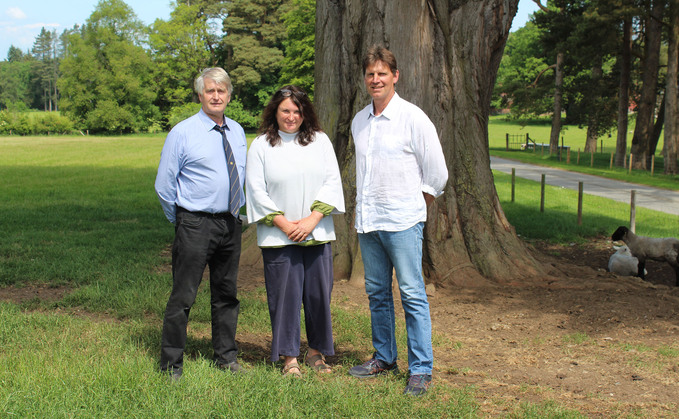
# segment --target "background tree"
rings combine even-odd
[[[324,129],[334,141],[344,180],[347,212],[342,221],[337,223],[338,240],[334,249],[335,275],[356,280],[362,278],[361,265],[353,222],[355,206],[355,168],[353,146],[349,132],[352,116],[369,102],[369,97],[362,87],[361,58],[371,44],[383,44],[394,52],[399,62],[399,94],[421,107],[437,126],[450,174],[444,195],[430,208],[425,231],[425,270],[428,278],[439,282],[467,284],[483,281],[483,276],[500,282],[534,276],[541,272],[539,265],[529,254],[505,218],[497,196],[489,163],[488,142],[488,118],[492,87],[518,1],[489,0],[482,2],[459,2],[440,0],[395,0],[388,2],[373,0],[323,0],[317,2],[316,41],[316,104]]]
[[[546,55],[540,41],[540,29],[530,20],[526,25],[509,35],[499,69],[493,95],[493,108],[511,108],[510,117],[514,119],[528,119],[537,115],[551,113],[553,109],[553,100],[550,96],[554,85],[553,72],[547,72],[551,64],[544,58]]]
[[[193,80],[201,70],[211,65],[213,60],[210,51],[211,34],[207,16],[202,10],[200,4],[193,4],[179,3],[172,12],[168,21],[158,19],[153,24],[149,39],[154,65],[154,78],[158,84],[158,98],[156,103],[163,114],[167,114],[172,107],[179,106],[194,101]]]
[[[17,62],[24,61],[24,56],[25,56],[22,50],[18,48],[13,45],[12,44],[8,50],[7,61],[10,62]]]
[[[660,50],[662,39],[662,21],[665,8],[666,0],[651,0],[645,17],[644,46],[642,65],[642,87],[637,108],[637,115],[631,150],[634,157],[632,166],[637,169],[646,169],[649,165],[651,153],[651,140],[653,136],[655,119],[659,67],[660,63]]]
[[[289,7],[289,0],[232,0],[228,5],[228,15],[223,21],[223,31],[226,35],[220,44],[219,61],[229,73],[232,78],[235,96],[241,100],[246,109],[261,109],[266,103],[277,87],[284,58],[283,43],[286,36],[286,31],[282,17]]]
[[[127,132],[148,130],[158,123],[160,116],[158,109],[154,104],[156,96],[156,86],[153,76],[153,65],[150,56],[142,46],[146,41],[145,28],[130,8],[120,0],[101,0],[81,30],[67,37],[66,55],[61,64],[62,76],[58,82],[62,95],[62,110],[88,129],[95,131]]]
[[[314,74],[315,52],[314,48],[315,38],[315,24],[316,0],[293,0],[289,11],[282,16],[286,29],[287,38],[283,42],[285,49],[285,57],[281,71],[280,85],[293,84],[302,87],[312,99],[314,91]]]
[[[601,0],[589,0],[581,3],[575,26],[568,39],[568,52],[570,65],[565,69],[573,74],[572,81],[568,87],[569,95],[569,109],[567,122],[587,127],[586,141],[584,148],[585,152],[595,152],[597,148],[598,138],[612,129],[616,123],[617,88],[619,76],[615,66],[615,60],[620,42],[620,33],[616,16],[612,13],[615,9],[617,1]],[[596,39],[596,48],[592,44],[592,39]]]
[[[619,49],[619,54],[617,60],[617,66],[620,74],[618,92],[617,138],[616,142],[615,161],[616,166],[621,167],[625,164],[627,149],[628,114],[632,72],[632,23],[633,15],[626,11],[620,14],[620,19],[622,31],[622,37]]]
[[[31,78],[33,63],[32,57],[28,55],[16,55],[12,61],[4,61],[0,62],[0,110],[5,108],[14,107],[20,103],[21,108],[27,109],[31,106],[33,101],[32,88],[32,78]]]
[[[46,111],[58,110],[57,99],[58,101],[58,92],[57,88],[59,57],[59,43],[60,39],[57,35],[56,30],[52,31],[48,31],[43,27],[39,35],[37,36],[32,49],[32,53],[36,60],[35,70],[37,73],[42,92],[41,94],[42,98],[43,108]]]
[[[666,104],[665,111],[665,122],[664,145],[663,156],[664,154],[664,174],[677,174],[678,171],[677,164],[679,144],[679,90],[677,84],[679,80],[679,3],[676,1],[672,1],[669,6],[670,16],[669,26],[668,55],[668,64],[666,80],[665,99]]]

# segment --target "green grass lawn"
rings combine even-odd
[[[0,411],[4,417],[433,417],[478,417],[479,407],[473,388],[436,385],[427,397],[412,399],[401,395],[405,376],[361,384],[348,377],[345,371],[370,349],[369,317],[366,311],[345,310],[340,303],[332,305],[336,342],[355,348],[342,358],[333,377],[317,377],[309,373],[300,381],[283,379],[276,368],[261,359],[249,359],[250,373],[235,378],[210,367],[209,291],[202,287],[192,311],[185,377],[178,385],[170,385],[157,371],[162,314],[171,288],[168,247],[173,237],[173,226],[165,220],[153,187],[164,134],[114,137],[0,137],[0,231],[0,287],[34,285],[63,286],[71,290],[62,300],[51,302],[32,300],[20,305],[0,302]],[[508,218],[522,237],[567,240],[608,233],[608,225],[625,222],[625,205],[598,198],[585,201],[585,221],[582,227],[575,226],[574,192],[550,190],[547,212],[539,213],[530,189],[539,188],[536,183],[519,181],[521,199],[508,203],[508,176],[496,175],[497,190]],[[263,288],[241,294],[239,333],[266,335],[270,330]],[[649,235],[663,235],[676,230],[677,219],[638,210],[637,221],[644,220]],[[511,417],[536,417],[536,411],[555,417],[578,417],[577,413],[563,411],[558,406],[524,405]],[[405,354],[402,319],[399,321],[399,351]]]
[[[337,345],[351,345],[355,350],[347,353],[336,368],[337,373],[325,379],[308,373],[303,380],[283,379],[277,367],[250,353],[243,355],[250,368],[247,375],[233,377],[211,367],[209,287],[201,287],[191,318],[184,380],[173,386],[157,370],[163,310],[172,284],[167,249],[173,238],[173,227],[163,216],[153,186],[164,135],[114,137],[0,137],[0,215],[0,287],[33,285],[60,286],[73,290],[56,303],[33,299],[21,305],[0,302],[0,411],[3,417],[346,417],[366,416],[375,417],[474,417],[478,407],[471,389],[440,386],[432,389],[431,396],[414,400],[402,395],[405,376],[359,384],[346,371],[370,350],[369,314],[333,306]],[[264,290],[260,288],[240,294],[239,333],[267,336],[270,330]],[[405,353],[402,321],[399,322],[399,350]]]

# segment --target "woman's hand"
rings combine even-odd
[[[323,217],[323,214],[317,211],[313,211],[310,215],[302,219],[295,222],[295,228],[290,233],[286,233],[289,239],[296,242],[300,242],[306,239]]]
[[[298,221],[290,221],[283,215],[278,214],[273,219],[273,224],[283,232],[290,238],[291,233],[296,230]]]

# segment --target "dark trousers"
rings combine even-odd
[[[216,215],[191,212],[178,208],[175,235],[172,251],[173,288],[165,311],[162,334],[160,366],[161,370],[170,370],[181,371],[183,366],[183,354],[186,343],[189,312],[195,300],[205,267],[209,265],[210,277],[212,329],[212,340],[214,352],[214,361],[219,364],[227,364],[236,360],[237,348],[235,338],[239,308],[239,301],[237,297],[237,279],[241,245],[241,235],[242,223],[230,214]]]
[[[298,356],[300,352],[301,317],[300,312],[303,303],[308,345],[326,355],[334,355],[330,304],[333,281],[332,252],[330,243],[307,247],[291,245],[280,248],[262,248],[264,267],[265,281],[272,331],[271,362],[277,362],[280,356]]]

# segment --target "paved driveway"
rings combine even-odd
[[[578,190],[578,182],[583,181],[583,193],[611,199],[621,202],[630,203],[632,190],[636,190],[636,207],[642,207],[675,215],[679,215],[679,192],[625,182],[554,168],[532,165],[512,160],[499,158],[491,156],[491,169],[510,174],[512,169],[515,168],[517,177],[541,182],[541,175],[545,173],[545,184]]]

